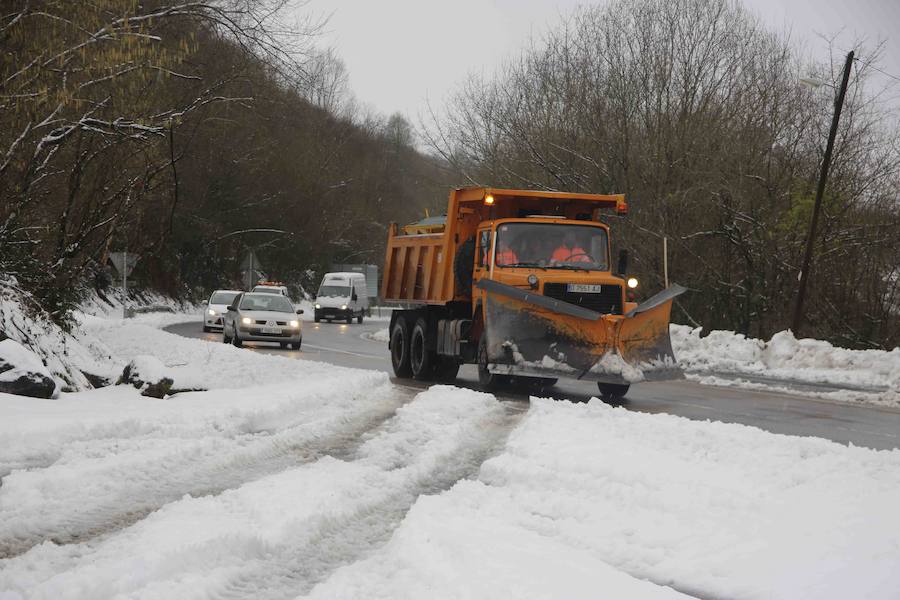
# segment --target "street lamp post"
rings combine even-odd
[[[799,278],[799,284],[792,324],[792,330],[795,336],[799,336],[800,330],[803,320],[803,308],[808,280],[811,269],[811,261],[819,214],[832,156],[833,148],[847,88],[854,52],[850,51],[847,55],[842,75],[842,81],[835,100],[834,112],[821,169],[814,203],[813,212],[806,241],[804,256]],[[813,83],[812,80],[806,79],[803,83]]]

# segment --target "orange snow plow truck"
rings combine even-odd
[[[452,189],[445,218],[433,218],[401,228],[390,225],[381,291],[382,299],[407,307],[393,311],[388,335],[393,370],[398,377],[451,382],[463,363],[477,363],[480,383],[488,389],[514,378],[530,378],[540,386],[551,386],[560,377],[597,381],[601,396],[611,399],[623,397],[632,382],[683,377],[672,351],[668,324],[673,299],[685,289],[673,285],[641,303],[629,301],[628,284],[636,287],[638,281],[627,276],[627,253],[621,252],[615,272],[611,266],[609,227],[600,220],[603,212],[628,213],[624,196],[481,188]]]

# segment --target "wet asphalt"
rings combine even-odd
[[[879,449],[900,448],[900,409],[816,399],[786,393],[704,385],[689,380],[634,384],[621,404],[625,409],[648,413],[665,413],[695,420],[710,420],[754,426],[778,434],[821,437],[840,443]],[[303,327],[303,347],[298,351],[280,348],[277,344],[245,343],[245,349],[293,358],[320,361],[346,367],[380,370],[391,373],[387,344],[364,337],[388,326],[387,320],[369,320],[361,324],[304,322]],[[583,403],[597,394],[593,383],[561,379],[558,384],[539,395]],[[181,323],[166,328],[168,332],[222,344],[221,332],[203,333],[198,317],[198,322]],[[533,389],[510,389],[494,393],[512,409],[526,411]],[[479,390],[475,366],[464,365],[455,384]],[[427,384],[409,380],[393,379],[397,385],[424,389]]]

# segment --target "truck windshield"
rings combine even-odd
[[[350,297],[350,286],[326,285],[322,285],[319,289],[317,296],[334,297]]]
[[[507,223],[499,226],[495,256],[495,264],[500,267],[536,267],[552,269],[569,269],[608,270],[608,243],[606,231],[600,227],[582,225],[549,223]]]

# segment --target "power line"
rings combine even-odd
[[[880,73],[897,81],[900,81],[900,77],[887,72],[880,68],[874,65],[872,61],[865,61],[859,57],[854,57],[854,61],[862,64],[866,67],[870,68]]]

